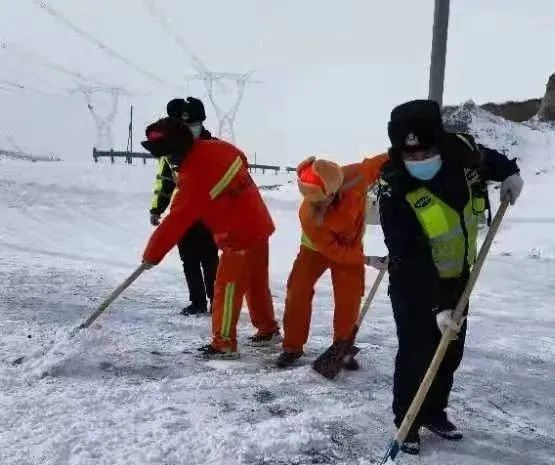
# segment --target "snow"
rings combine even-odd
[[[280,347],[253,350],[244,343],[253,330],[244,311],[239,326],[241,358],[237,361],[203,362],[194,358],[195,348],[209,341],[209,321],[205,318],[184,318],[178,314],[187,297],[177,254],[173,251],[164,263],[140,277],[91,328],[69,339],[68,334],[94,311],[96,305],[134,270],[151,229],[147,214],[155,166],[97,163],[36,163],[1,159],[0,164],[0,277],[2,284],[0,298],[0,464],[5,465],[193,465],[216,464],[236,465],[372,464],[382,456],[393,433],[390,410],[393,367],[396,345],[395,331],[385,284],[380,288],[359,336],[361,372],[343,373],[333,382],[318,376],[309,363],[330,344],[332,293],[328,276],[318,283],[308,353],[297,367],[280,372],[272,366]],[[526,184],[520,203],[509,211],[473,296],[465,358],[457,374],[451,402],[451,414],[467,435],[461,443],[447,443],[424,432],[421,458],[399,455],[398,464],[456,465],[511,464],[555,464],[555,378],[555,211],[550,203],[555,191],[555,131],[537,123],[511,124],[473,108],[471,128],[479,141],[519,157]],[[278,228],[271,242],[271,286],[278,318],[282,317],[286,279],[300,243],[297,211],[299,200],[293,178],[285,174],[255,174],[259,186],[283,186],[263,191]],[[386,253],[379,227],[370,226],[365,240],[369,255]],[[20,366],[10,363],[22,354],[27,357]],[[367,270],[368,289],[377,272]]]

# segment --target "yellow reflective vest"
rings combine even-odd
[[[469,198],[462,215],[455,210],[426,188],[422,187],[408,193],[405,198],[410,205],[430,243],[433,260],[441,278],[454,278],[460,276],[467,264],[469,268],[474,264],[477,253],[477,241],[479,220],[485,209],[485,199],[475,195],[475,189],[473,189],[473,181],[468,181]]]

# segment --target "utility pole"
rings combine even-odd
[[[133,105],[131,105],[130,112],[130,126],[129,130],[130,146],[130,151],[133,152],[133,109],[134,111]]]
[[[133,152],[133,105],[131,105],[130,108],[130,120],[128,128],[127,154],[128,153],[129,154]],[[127,156],[126,162],[130,164],[132,163],[132,159],[130,155]],[[146,165],[146,159],[143,159],[143,161]]]
[[[442,106],[444,86],[445,70],[447,45],[449,12],[450,0],[435,0],[432,45],[430,70],[429,93],[429,99],[437,102]]]

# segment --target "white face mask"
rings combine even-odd
[[[189,125],[189,129],[190,129],[193,135],[194,139],[198,139],[200,136],[202,132],[203,126],[202,128],[202,123],[194,123]]]

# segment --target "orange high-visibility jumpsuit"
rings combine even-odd
[[[361,163],[343,167],[344,181],[336,199],[322,217],[317,218],[312,204],[305,200],[300,207],[299,215],[303,232],[300,249],[288,280],[284,319],[284,335],[283,348],[285,352],[301,352],[308,339],[314,292],[314,285],[326,270],[331,269],[334,297],[334,313],[333,326],[334,341],[344,340],[350,337],[359,313],[359,309],[364,290],[364,272],[365,260],[362,241],[365,228],[366,197],[369,187],[378,180],[383,163],[388,159],[387,153],[365,160]]]
[[[278,330],[269,285],[268,256],[269,252],[268,241],[274,230],[272,219],[260,194],[249,173],[244,154],[234,146],[221,140],[197,140],[180,167],[176,191],[168,214],[153,233],[143,254],[143,260],[156,265],[179,240],[193,223],[200,220],[213,232],[215,241],[222,251],[216,277],[212,317],[213,347],[218,350],[237,350],[236,326],[243,300],[246,295],[252,323],[260,333],[269,334]]]

